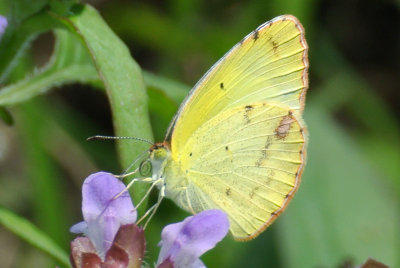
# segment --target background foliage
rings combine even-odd
[[[8,16],[9,26],[0,43],[0,114],[3,119],[0,123],[0,222],[4,228],[0,229],[0,257],[3,267],[41,267],[68,266],[68,243],[75,237],[68,233],[68,228],[80,219],[80,186],[85,177],[98,169],[120,174],[148,145],[129,141],[114,143],[106,141],[85,142],[87,137],[96,134],[136,136],[161,141],[170,120],[188,90],[212,64],[244,36],[262,23],[280,14],[294,14],[303,23],[310,48],[310,87],[307,98],[305,117],[310,133],[308,159],[302,184],[285,213],[257,239],[246,243],[237,243],[229,237],[202,258],[208,267],[347,267],[363,263],[369,256],[394,267],[400,266],[400,208],[400,129],[400,93],[398,80],[400,56],[400,14],[398,1],[325,0],[215,1],[156,1],[89,1],[102,14],[88,6],[80,6],[73,0],[42,0],[38,1],[6,0],[0,2],[0,14]],[[157,243],[164,225],[184,219],[186,215],[170,201],[164,201],[145,233],[148,241],[146,262],[152,266],[158,254]],[[134,197],[140,196],[144,187],[135,187]]]

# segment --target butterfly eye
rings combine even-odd
[[[148,176],[152,174],[152,164],[150,160],[148,159],[143,161],[142,161],[139,168],[139,171],[142,176]]]

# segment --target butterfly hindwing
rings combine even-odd
[[[294,192],[297,188],[304,163],[304,152],[305,140],[303,130],[292,110],[288,106],[263,103],[258,103],[249,105],[241,106],[227,110],[215,116],[195,131],[187,142],[185,146],[170,164],[181,171],[182,177],[176,176],[177,172],[169,175],[166,169],[166,182],[168,195],[175,196],[174,200],[182,207],[195,213],[208,209],[216,208],[224,210],[228,214],[231,224],[231,232],[236,239],[248,239],[253,237],[269,225],[284,208]],[[177,187],[180,183],[184,187]]]

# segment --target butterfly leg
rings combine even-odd
[[[157,203],[155,204],[149,209],[146,212],[137,222],[137,224],[139,223],[145,218],[149,215],[149,216],[145,224],[144,225],[143,229],[145,229],[151,219],[154,215],[160,205],[162,201],[165,196],[165,188],[164,184],[163,184],[159,192]],[[163,180],[165,179],[161,178],[155,181],[154,181],[153,185],[156,185],[165,181]]]
[[[135,174],[140,169],[138,168],[137,168],[133,171],[128,173],[124,173],[121,175],[113,175],[118,178],[123,178],[128,177]]]
[[[136,210],[139,207],[148,196],[152,190],[157,184],[157,180],[155,181],[154,181],[146,192],[142,199],[139,202],[136,206]],[[150,181],[153,179],[151,178],[147,178],[143,180],[140,181],[145,181],[146,179],[146,182]]]
[[[129,188],[133,186],[132,185],[137,181],[146,182],[151,182],[152,180],[152,178],[135,178],[131,180],[125,188],[124,190],[123,190],[114,197],[113,200],[114,200],[121,196],[124,192],[128,191]],[[147,195],[146,193],[145,198]]]
[[[140,181],[140,180],[144,181],[146,179],[133,178],[125,188],[124,190],[123,190],[114,197],[113,200],[117,199],[119,197],[131,187],[136,181]],[[120,175],[116,175],[114,173],[113,176],[120,179],[123,178],[128,177],[135,174],[140,169],[138,168],[137,168],[132,172]]]

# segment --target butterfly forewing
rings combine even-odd
[[[220,61],[215,64],[197,84],[179,110],[172,134],[171,145],[173,153],[180,151],[193,132],[212,117],[225,110],[242,105],[261,101],[287,104],[296,114],[303,111],[305,92],[308,86],[307,73],[308,68],[307,51],[307,45],[305,41],[303,28],[298,20],[292,16],[285,15],[264,24],[247,36],[227,53]]]

